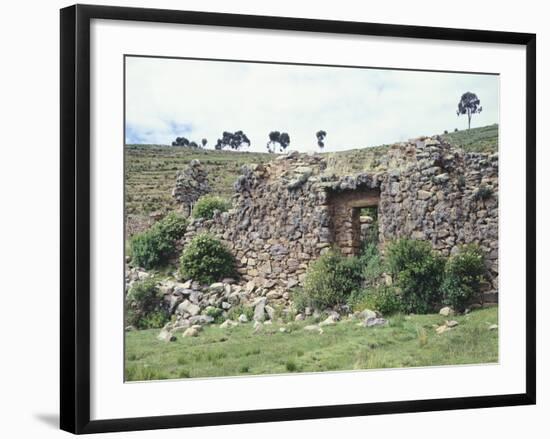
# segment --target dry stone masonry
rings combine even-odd
[[[403,237],[430,241],[435,249],[446,255],[454,254],[462,244],[477,242],[486,254],[490,281],[484,299],[494,302],[498,288],[498,154],[469,153],[453,148],[438,138],[421,138],[391,146],[375,171],[337,177],[331,173],[323,156],[292,152],[264,165],[245,166],[236,182],[232,211],[215,214],[212,220],[192,219],[180,246],[184,245],[199,233],[208,232],[220,238],[235,255],[242,280],[251,283],[260,296],[266,295],[270,303],[288,301],[288,291],[303,282],[308,264],[332,246],[339,247],[343,253],[351,255],[359,251],[362,233],[368,228],[369,220],[361,216],[361,207],[378,207],[378,231],[381,251],[389,241]],[[185,210],[209,189],[205,173],[197,162],[178,177],[174,194]]]
[[[176,180],[176,184],[172,192],[172,196],[181,204],[182,212],[187,216],[189,216],[196,201],[202,196],[210,192],[211,190],[208,181],[208,173],[201,165],[200,161],[195,159],[190,162],[187,168],[177,174]]]

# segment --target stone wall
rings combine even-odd
[[[182,212],[187,216],[189,216],[196,201],[202,196],[210,192],[211,191],[208,180],[208,173],[201,165],[200,161],[195,159],[191,161],[187,167],[182,171],[178,172],[176,179],[176,184],[172,192],[172,196],[180,203]]]
[[[498,155],[464,153],[436,139],[424,138],[392,146],[376,171],[341,177],[333,175],[326,168],[326,161],[322,156],[290,153],[267,164],[245,167],[235,183],[234,208],[228,212],[216,214],[212,220],[192,220],[180,245],[184,245],[198,233],[209,232],[221,238],[236,256],[240,275],[274,296],[300,284],[310,262],[334,245],[347,254],[357,254],[361,240],[360,207],[378,206],[379,239],[382,252],[388,241],[401,237],[428,240],[445,256],[456,252],[461,244],[477,242],[487,255],[490,283],[487,287],[489,300],[496,299],[498,272]]]

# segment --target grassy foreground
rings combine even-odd
[[[357,326],[358,320],[344,320],[333,326],[324,326],[322,335],[315,331],[305,331],[303,327],[313,322],[309,321],[282,325],[265,325],[259,333],[254,334],[251,322],[229,329],[220,329],[218,325],[206,326],[197,338],[183,338],[179,333],[176,341],[168,343],[157,340],[158,329],[126,332],[126,381],[185,378],[309,372],[343,370],[488,363],[498,362],[498,330],[489,330],[489,325],[498,323],[498,307],[492,307],[473,311],[465,316],[449,317],[460,324],[448,332],[437,335],[433,326],[443,324],[446,318],[436,315],[392,316],[387,327],[368,328]],[[283,326],[289,331],[284,333],[278,330]]]

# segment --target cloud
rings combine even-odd
[[[429,135],[467,127],[466,117],[456,117],[456,107],[462,93],[471,91],[477,94],[483,107],[483,113],[473,116],[473,126],[482,126],[498,122],[498,76],[490,75],[285,65],[193,60],[127,57],[126,62],[126,143],[150,143],[169,144],[179,135],[198,142],[207,137],[211,148],[224,131],[244,130],[252,142],[251,150],[264,151],[270,130],[287,131],[291,138],[291,149],[316,150],[316,132],[321,129],[327,131],[326,150],[340,150],[394,142],[421,135]]]

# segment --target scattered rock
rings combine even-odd
[[[186,299],[185,301],[180,304],[177,308],[177,312],[182,315],[186,314],[186,313],[192,316],[198,315],[200,312],[200,306],[194,304],[188,300]]]
[[[253,333],[257,333],[261,331],[263,327],[263,324],[261,322],[257,321],[255,321],[253,325]]]
[[[193,326],[188,328],[183,332],[182,336],[185,337],[195,337],[199,335],[199,330]]]
[[[268,316],[270,320],[274,320],[275,316],[275,312],[274,308],[268,305],[266,305],[264,309]]]
[[[303,314],[299,313],[295,316],[295,321],[303,321],[305,319]]]
[[[453,320],[449,321],[447,321],[445,322],[446,326],[450,328],[454,328],[454,327],[458,326],[459,323],[457,321]]]
[[[324,326],[335,325],[337,321],[334,317],[335,316],[330,315],[323,321],[319,323],[319,326]]]
[[[241,323],[247,323],[249,321],[247,316],[245,314],[241,314],[240,316],[239,314],[238,321]]]
[[[265,319],[265,313],[266,299],[265,297],[261,297],[256,301],[254,311],[254,315],[253,317],[254,321],[259,322],[263,322]]]
[[[218,326],[222,329],[225,329],[233,327],[238,325],[238,323],[232,320],[228,319]]]
[[[370,318],[376,318],[377,316],[376,312],[369,309],[365,309],[359,314],[359,318],[364,320],[368,320]]]
[[[372,318],[367,318],[363,323],[365,327],[384,326],[388,324],[388,322],[386,319],[382,318],[374,317],[370,317]]]
[[[209,291],[214,292],[223,292],[224,290],[224,283],[220,282],[216,282],[218,283],[211,284],[209,288]]]
[[[498,329],[498,325],[496,324],[492,324],[487,328],[490,330],[496,330]]]
[[[175,336],[171,331],[164,328],[163,328],[157,337],[158,340],[166,342],[171,342],[176,340],[176,338]]]
[[[445,317],[451,316],[454,315],[454,310],[450,307],[447,306],[440,309],[439,314]]]

